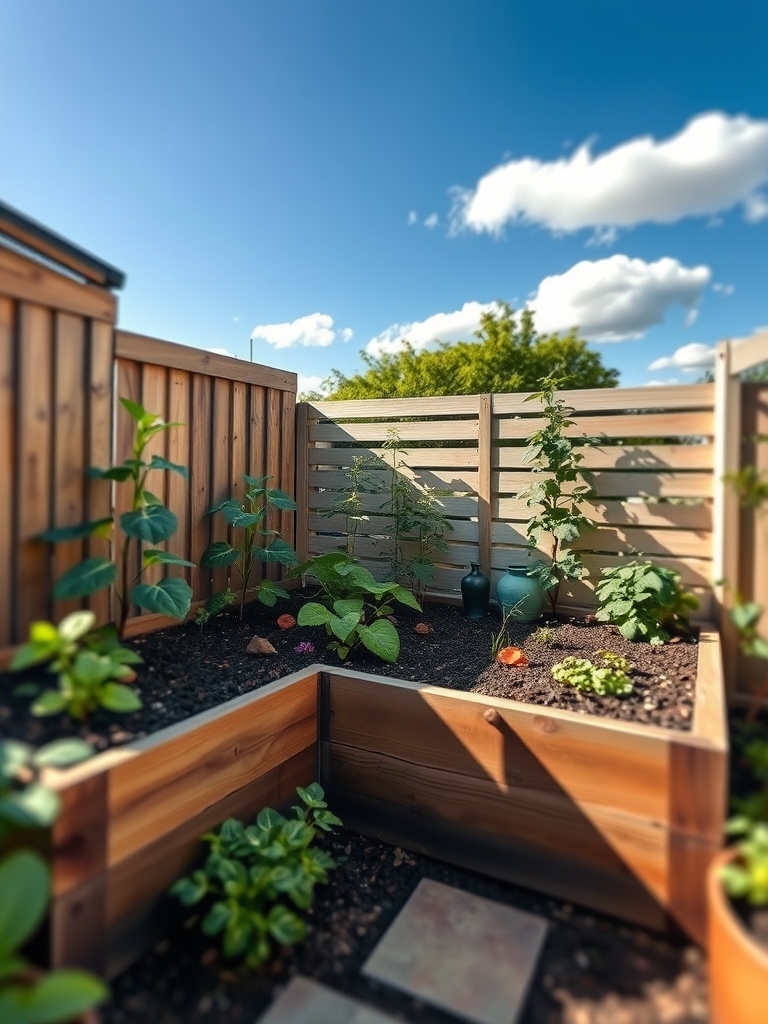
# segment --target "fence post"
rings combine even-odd
[[[482,571],[491,578],[492,508],[492,440],[493,394],[479,395],[478,424],[478,527],[479,557]]]
[[[296,404],[296,417],[295,440],[296,449],[295,466],[295,498],[297,507],[295,515],[295,549],[300,563],[306,562],[308,555],[308,504],[309,478],[308,455],[309,440],[308,435],[308,405],[305,401]]]
[[[730,341],[721,341],[717,347],[715,367],[714,446],[713,567],[717,616],[722,639],[723,664],[727,693],[732,696],[736,686],[736,666],[738,650],[738,639],[728,614],[728,593],[738,586],[739,552],[739,503],[735,488],[724,481],[726,474],[738,472],[741,461],[741,385],[739,376],[732,371],[732,346]]]

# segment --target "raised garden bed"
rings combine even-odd
[[[295,786],[319,778],[333,807],[354,830],[651,927],[663,928],[671,918],[699,942],[704,938],[703,884],[707,864],[720,846],[725,799],[727,745],[718,636],[712,629],[701,633],[690,731],[664,728],[455,690],[345,668],[313,665],[136,741],[106,751],[82,766],[49,776],[64,802],[53,838],[54,899],[51,918],[51,959],[56,965],[81,964],[115,975],[161,933],[162,894],[195,858],[199,834],[229,816],[251,817],[263,806],[289,803]]]

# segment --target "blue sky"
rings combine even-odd
[[[187,0],[0,0],[0,198],[128,272],[120,300],[121,327],[246,358],[255,327],[254,359],[320,379],[334,366],[347,373],[360,366],[358,351],[395,351],[403,334],[419,346],[469,336],[482,308],[498,299],[532,304],[541,327],[552,330],[577,322],[627,384],[697,378],[718,338],[743,336],[768,323],[768,90],[765,85],[768,7],[762,0],[679,2],[646,0]]]

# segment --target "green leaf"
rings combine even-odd
[[[169,891],[170,895],[174,896],[185,906],[193,905],[201,901],[206,895],[208,891],[208,881],[204,871],[195,871],[191,877],[183,877],[173,884]]]
[[[397,586],[391,593],[392,598],[405,605],[417,611],[421,611],[421,607],[418,601],[412,592],[401,586]]]
[[[247,528],[256,524],[263,518],[264,513],[250,513],[244,510],[238,500],[231,498],[208,510],[210,515],[219,511],[222,513],[228,524],[236,527]]]
[[[86,611],[76,611],[66,616],[59,624],[57,630],[61,638],[68,642],[76,642],[86,635],[95,625],[96,617],[92,611],[84,610]]]
[[[142,702],[133,690],[126,686],[119,683],[110,682],[101,687],[98,697],[100,705],[110,711],[122,713],[127,713],[139,710],[142,706]]]
[[[103,531],[108,528],[111,530],[114,520],[110,517],[76,525],[51,529],[39,534],[36,539],[53,543],[70,541],[97,534],[103,536]]]
[[[256,549],[257,556],[264,562],[278,562],[285,565],[294,565],[297,561],[297,557],[292,547],[284,540],[279,538],[274,541],[266,548]]]
[[[170,552],[159,549],[145,549],[143,553],[143,563],[145,568],[155,564],[164,564],[194,567],[196,564]]]
[[[360,613],[352,611],[340,619],[337,615],[330,614],[329,621],[330,626],[333,633],[340,641],[345,642],[355,630],[360,620]]]
[[[146,583],[136,585],[131,592],[131,599],[141,607],[149,611],[168,615],[178,619],[184,619],[189,611],[192,597],[192,591],[186,581],[176,577],[167,577],[155,583],[150,584]]]
[[[325,808],[327,805],[325,801],[325,793],[323,788],[319,783],[315,782],[305,788],[301,787],[297,787],[296,791],[302,801],[310,808]]]
[[[201,929],[203,933],[210,936],[220,934],[229,922],[231,915],[231,911],[229,907],[226,903],[220,901],[213,904],[201,924]]]
[[[40,783],[32,782],[19,791],[10,794],[6,799],[6,814],[13,815],[13,808],[21,815],[17,820],[19,824],[29,824],[36,827],[48,827],[56,820],[60,807],[60,800],[56,793]]]
[[[333,826],[342,826],[343,824],[339,818],[327,809],[320,809],[315,811],[314,818],[315,824],[324,831],[331,831]]]
[[[120,466],[110,467],[103,470],[97,467],[90,467],[87,472],[87,476],[92,479],[111,480],[119,482],[124,482],[130,478],[133,474],[133,466],[128,464],[124,464]]]
[[[17,740],[9,739],[0,742],[0,779],[13,779],[21,769],[31,762],[34,752],[30,745]]]
[[[144,508],[123,513],[120,518],[120,525],[125,534],[130,537],[152,543],[158,543],[170,538],[176,530],[178,525],[177,517],[173,512],[161,505],[149,505]]]
[[[354,598],[350,599],[340,599],[333,602],[333,609],[336,614],[342,618],[346,615],[354,613],[361,615],[363,611],[364,603],[362,598]]]
[[[373,622],[370,626],[358,625],[356,630],[366,648],[386,662],[395,663],[400,651],[400,638],[393,624],[388,619],[380,619]]]
[[[140,422],[147,416],[147,412],[139,403],[127,398],[121,397],[119,399],[120,403],[134,420]]]
[[[32,986],[13,986],[8,993],[15,1000],[14,1013],[20,1014],[11,1018],[2,1017],[2,1004],[0,1004],[0,1019],[14,1019],[15,1024],[53,1024],[78,1018],[87,1010],[104,1001],[110,995],[107,986],[95,975],[77,969],[61,969],[45,975]]]
[[[200,566],[205,567],[222,568],[233,564],[239,556],[240,552],[225,541],[217,541],[210,545],[204,552],[200,560]]]
[[[297,507],[295,503],[284,491],[277,489],[270,489],[266,491],[266,495],[268,502],[276,508],[285,511],[295,511]]]
[[[30,708],[32,714],[36,716],[44,716],[61,713],[66,710],[67,706],[66,701],[60,692],[55,690],[46,690],[33,703]]]
[[[330,622],[332,614],[326,607],[315,602],[308,602],[299,609],[297,620],[298,626],[311,626],[324,625]]]
[[[20,850],[6,856],[0,863],[0,958],[9,955],[30,938],[41,922],[47,908],[50,888],[50,875],[44,860],[37,854],[27,850]]]
[[[62,768],[70,766],[88,759],[95,753],[94,748],[83,740],[72,738],[53,740],[37,750],[33,756],[33,763],[39,767],[53,767]]]
[[[76,565],[65,573],[56,583],[53,589],[53,596],[55,600],[65,600],[87,596],[112,584],[118,576],[118,566],[104,558],[88,558]]]
[[[186,479],[188,479],[188,468],[183,465],[175,464],[157,455],[153,455],[148,468],[151,470],[159,469],[176,473]]]
[[[267,807],[262,810],[257,817],[257,825],[261,828],[267,830],[275,826],[282,826],[286,820],[284,816],[272,808]]]
[[[306,925],[302,919],[282,905],[278,904],[272,908],[267,919],[268,929],[273,938],[282,945],[293,945],[303,940],[306,934]]]

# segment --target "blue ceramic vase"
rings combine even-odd
[[[515,608],[511,617],[515,622],[534,622],[541,614],[544,602],[545,594],[537,579],[528,575],[529,566],[508,566],[505,575],[500,578],[496,590],[497,598],[503,619]]]
[[[484,618],[487,614],[491,587],[490,579],[483,573],[478,563],[471,563],[471,570],[461,581],[461,589],[464,611],[464,615],[467,619],[476,620]]]

